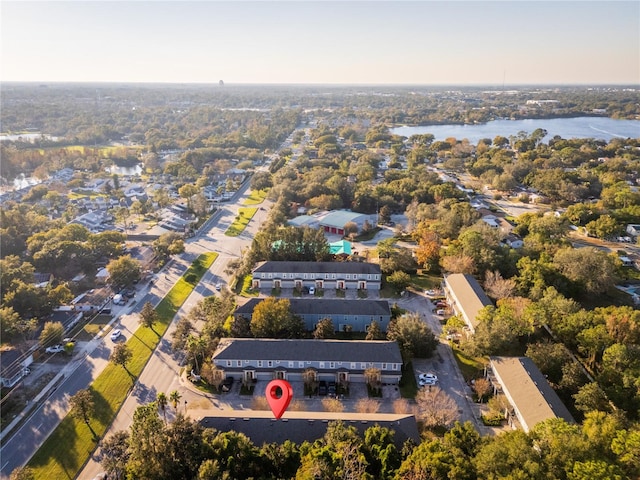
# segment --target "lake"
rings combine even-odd
[[[42,138],[54,141],[58,141],[59,137],[54,137],[46,134],[38,133],[23,133],[25,134],[9,135],[4,134],[0,135],[0,141],[17,141],[17,140],[33,142],[33,141],[38,140]]]
[[[485,124],[467,125],[459,125],[403,126],[390,129],[390,133],[407,137],[416,134],[433,134],[436,140],[444,140],[452,136],[458,140],[467,139],[475,145],[480,139],[487,138],[493,139],[498,135],[508,138],[513,135],[517,135],[521,130],[530,134],[535,130],[539,128],[547,130],[548,134],[543,140],[547,141],[557,135],[565,139],[576,138],[592,138],[608,141],[614,138],[640,138],[640,120],[618,120],[602,117],[576,117],[574,118],[537,119],[513,120],[495,120]]]
[[[142,171],[142,163],[134,166],[121,166],[113,165],[107,169],[108,173],[126,176],[136,176],[141,175]]]

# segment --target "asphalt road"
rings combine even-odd
[[[252,236],[258,228],[258,224],[266,219],[267,210],[259,210],[246,231],[238,237],[226,237],[223,232],[233,221],[239,207],[248,195],[248,181],[229,203],[225,203],[213,216],[198,236],[191,239],[185,245],[185,253],[171,262],[157,275],[157,279],[152,286],[139,287],[136,304],[114,311],[113,328],[121,328],[125,340],[139,328],[137,313],[147,301],[155,305],[159,302],[197,256],[205,252],[216,251],[220,255],[178,313],[177,318],[184,314],[203,298],[214,293],[216,282],[225,283],[226,277],[224,270],[231,259],[239,257],[242,249],[250,245]],[[13,469],[26,463],[69,411],[68,399],[79,390],[88,387],[107,365],[113,344],[107,334],[106,338],[97,338],[88,343],[61,372],[63,376],[55,388],[28,417],[17,431],[8,439],[0,450],[0,478],[7,478]],[[177,390],[181,391],[179,381],[180,358],[176,358],[171,351],[168,340],[169,336],[165,336],[140,377],[132,393],[127,399],[111,428],[113,431],[127,428],[137,405],[154,400],[156,392]],[[100,471],[97,463],[91,461],[78,478],[92,478]],[[167,333],[173,332],[173,323]],[[186,400],[190,392],[185,391]]]

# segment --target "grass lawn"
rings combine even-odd
[[[485,364],[489,362],[482,357],[473,357],[469,356],[461,350],[454,344],[452,347],[455,358],[459,368],[463,375],[464,379],[468,382],[472,379],[482,377]]]
[[[442,282],[442,278],[441,276],[425,273],[419,273],[411,275],[411,281],[410,285],[418,290],[422,291],[430,289],[440,289]]]
[[[259,292],[251,288],[252,282],[252,275],[245,275],[239,282],[238,280],[238,285],[241,285],[239,295],[245,297],[257,297],[259,294]]]
[[[266,197],[268,192],[267,190],[252,190],[249,196],[244,202],[245,205],[256,205],[262,203]]]
[[[98,438],[102,437],[113,420],[138,376],[143,370],[156,346],[177,312],[206,271],[216,259],[218,254],[213,252],[201,255],[196,259],[183,276],[161,301],[156,308],[159,319],[152,329],[140,327],[126,343],[132,353],[132,358],[126,369],[118,365],[109,364],[96,379],[90,387],[97,411],[90,421],[92,432],[84,422],[68,414],[37,451],[28,464],[34,471],[36,479],[74,479],[84,465],[96,446],[93,431]]]
[[[225,235],[234,237],[240,235],[244,230],[249,223],[251,219],[255,214],[257,212],[257,208],[254,207],[246,208],[241,207],[235,220],[225,232]]]
[[[72,337],[79,341],[91,341],[105,325],[112,319],[112,315],[100,314],[93,318],[87,323],[82,325],[78,325],[72,330],[68,336]]]
[[[418,392],[418,388],[415,377],[412,363],[410,362],[406,364],[406,365],[402,373],[402,376],[399,385],[401,396],[404,398],[413,399]]]

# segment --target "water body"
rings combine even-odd
[[[557,135],[564,139],[579,138],[591,138],[608,141],[614,138],[640,138],[640,120],[619,120],[602,117],[577,117],[575,118],[538,119],[512,120],[495,120],[485,124],[465,125],[404,126],[390,129],[391,133],[407,137],[416,134],[433,134],[436,140],[444,140],[452,136],[458,140],[467,139],[475,145],[480,139],[487,138],[493,139],[498,135],[508,138],[524,130],[529,134],[539,128],[547,130],[548,134],[544,139],[545,142]]]
[[[114,165],[108,168],[108,173],[126,176],[134,176],[141,175],[142,171],[142,164],[140,164],[131,167],[127,166],[120,166]]]
[[[43,138],[48,140],[57,141],[59,137],[54,137],[46,134],[38,133],[24,133],[26,134],[10,135],[0,135],[0,142],[5,141],[27,141],[32,142],[39,139]]]

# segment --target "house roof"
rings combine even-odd
[[[527,357],[490,357],[490,361],[493,371],[507,396],[513,402],[514,406],[520,413],[525,423],[522,427],[528,432],[536,423],[552,418],[562,418],[569,422],[573,423],[574,419],[568,410],[531,359]]]
[[[330,212],[320,218],[319,223],[324,226],[334,227],[342,229],[348,222],[363,223],[370,216],[346,210],[339,210]]]
[[[466,316],[470,319],[474,328],[477,324],[475,319],[480,310],[486,306],[493,304],[477,281],[472,275],[466,274],[450,274],[445,277],[445,282],[454,296],[460,307],[464,311]]]
[[[294,361],[365,362],[402,363],[402,358],[398,344],[391,341],[357,341],[300,339],[249,339],[229,338],[221,340],[212,358],[216,360],[269,360]]]
[[[359,262],[305,262],[283,261],[268,261],[260,264],[252,271],[260,273],[279,273],[283,272],[292,273],[334,273],[381,274],[381,270],[378,264]]]
[[[312,216],[306,215],[301,215],[287,221],[288,224],[294,226],[318,226],[318,219]]]
[[[351,255],[352,251],[352,244],[348,241],[344,240],[340,240],[329,244],[330,253],[333,255],[337,255],[342,254],[347,255]]]
[[[219,431],[223,432],[232,430],[244,434],[251,439],[255,445],[260,446],[265,443],[273,443],[282,444],[288,439],[299,445],[305,441],[312,442],[323,437],[326,433],[329,422],[338,420],[343,421],[346,426],[354,426],[362,436],[367,428],[377,425],[388,428],[394,431],[394,442],[399,449],[405,441],[410,439],[419,444],[420,439],[414,415],[400,414],[365,414],[346,412],[305,412],[291,411],[285,412],[281,420],[276,420],[271,412],[263,411],[217,411],[211,416],[207,415],[208,411],[192,411],[190,415],[197,415],[202,426],[206,428],[214,428]]]
[[[329,314],[336,315],[369,315],[373,316],[390,315],[390,309],[388,301],[384,300],[369,300],[323,299],[309,299],[289,298],[291,312],[297,315]],[[264,300],[263,298],[251,298],[248,302],[236,309],[235,314],[251,316],[256,306]]]

